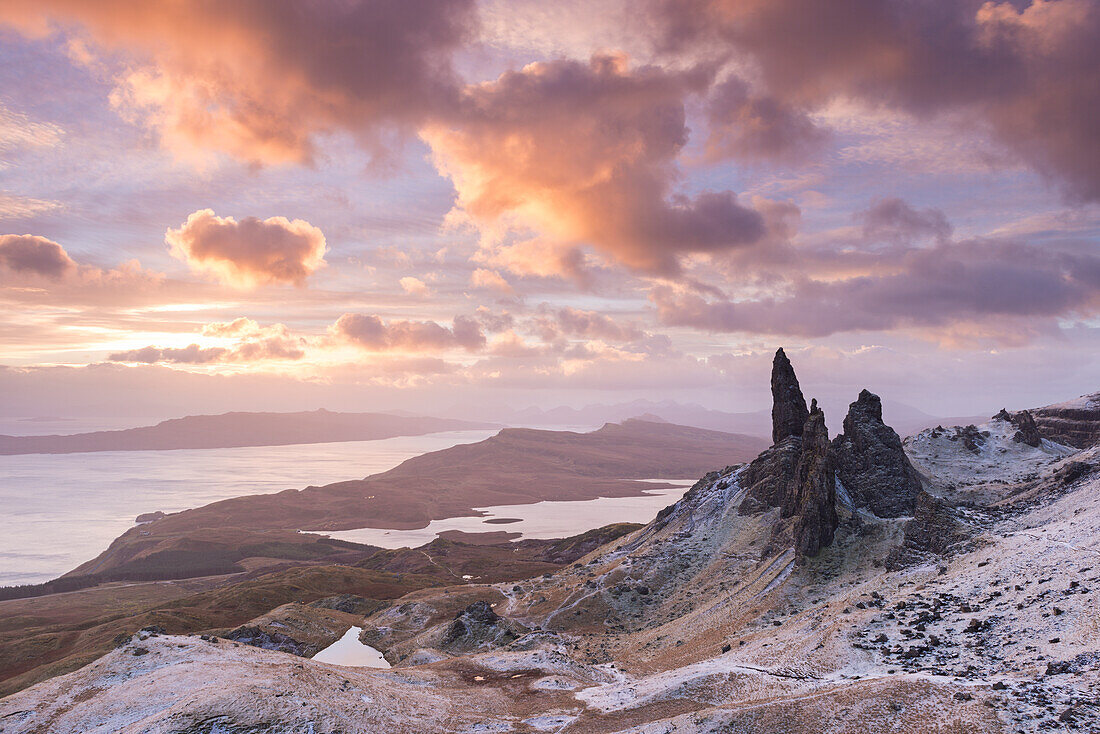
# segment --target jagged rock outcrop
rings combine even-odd
[[[928,554],[943,555],[954,545],[964,540],[968,537],[964,527],[956,518],[950,506],[922,489],[917,495],[913,519],[905,523],[903,543],[892,551],[885,562],[888,570],[896,570],[924,560]]]
[[[1018,429],[1013,438],[1014,441],[1038,448],[1042,442],[1042,437],[1030,411],[1024,410],[1016,415],[1014,422]]]
[[[824,415],[814,402],[802,432],[802,449],[792,479],[788,484],[781,510],[783,517],[796,517],[792,533],[796,550],[802,556],[814,556],[824,547],[831,544],[838,521],[835,503],[836,496],[834,467]]]
[[[801,436],[808,416],[806,402],[790,362],[781,347],[774,356],[771,377],[771,387],[773,399],[772,414],[773,425],[772,436],[773,444],[778,444],[790,436]]]
[[[1031,413],[1027,410],[1011,413],[1002,408],[998,414],[993,416],[993,420],[1007,421],[1018,428],[1013,437],[1013,442],[1022,443],[1037,448],[1041,446],[1043,438]]]
[[[781,507],[788,486],[793,476],[801,454],[802,446],[802,437],[792,436],[764,451],[745,468],[740,477],[740,481],[747,490],[745,498],[738,508],[739,514],[746,515],[763,512],[772,507]]]
[[[843,423],[843,433],[837,436],[832,443],[836,475],[856,506],[869,508],[878,517],[898,517],[912,514],[922,485],[920,475],[907,458],[897,433],[883,421],[881,399],[864,388],[850,407]]]
[[[795,518],[790,528],[792,541],[800,556],[812,556],[831,543],[838,521],[835,504],[836,484],[833,459],[823,413],[814,399],[811,409],[807,407],[791,363],[780,347],[774,358],[771,382],[773,398],[773,446],[763,452],[743,470],[740,480],[748,490],[737,511],[742,515],[756,514],[778,506],[781,518]]]
[[[312,646],[307,645],[285,634],[273,631],[264,630],[254,626],[245,625],[237,628],[224,635],[224,639],[268,650],[274,650],[304,657],[310,657],[320,650]]]
[[[448,652],[469,651],[483,647],[504,645],[517,639],[525,633],[525,629],[496,614],[489,602],[479,600],[460,610],[445,631],[439,642],[439,648]]]

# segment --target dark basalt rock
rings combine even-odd
[[[780,513],[785,517],[797,517],[793,529],[793,539],[796,550],[802,556],[814,556],[824,547],[831,544],[838,521],[835,505],[835,475],[824,414],[816,405],[815,400],[802,433],[802,449],[792,480],[788,485]]]
[[[743,515],[756,514],[781,505],[789,483],[792,479],[802,451],[802,439],[797,436],[791,436],[761,453],[742,473],[739,480],[747,489],[746,497],[738,508],[738,512]]]
[[[1042,441],[1042,437],[1030,411],[1025,410],[1016,414],[1014,422],[1018,429],[1013,438],[1015,442],[1023,443],[1036,448],[1040,446]]]
[[[477,601],[459,611],[443,635],[439,647],[457,650],[470,649],[485,645],[500,646],[517,639],[523,632],[523,628],[496,614],[489,603],[485,601]]]
[[[1002,408],[992,419],[1011,423],[1018,428],[1013,437],[1014,442],[1021,443],[1037,448],[1041,446],[1042,436],[1031,412],[1025,410],[1015,413],[1011,413]]]
[[[880,397],[864,389],[850,406],[843,423],[843,433],[836,437],[832,443],[837,478],[848,492],[856,506],[867,507],[878,517],[897,517],[912,514],[922,485],[920,475],[906,457],[899,435],[883,421]]]
[[[222,636],[226,639],[264,649],[284,652],[299,656],[308,657],[315,653],[315,649],[296,640],[287,635],[276,632],[269,632],[253,626],[246,625],[235,629]]]
[[[958,522],[951,507],[922,489],[918,493],[914,510],[914,518],[905,524],[903,543],[889,554],[886,563],[887,570],[897,570],[921,561],[929,554],[944,555],[955,544],[965,540],[968,536],[962,524]]]
[[[781,347],[774,356],[771,378],[771,387],[773,399],[772,416],[773,423],[772,440],[775,445],[791,436],[801,436],[808,416],[808,412],[805,399],[799,385],[792,366]]]

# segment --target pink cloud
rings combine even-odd
[[[0,235],[0,269],[20,274],[36,275],[56,280],[75,270],[76,264],[60,245],[43,237],[32,235]]]
[[[240,318],[230,322],[208,324],[201,330],[204,336],[237,338],[231,347],[202,347],[196,343],[182,348],[166,348],[151,346],[109,354],[108,361],[146,364],[165,363],[188,364],[235,363],[251,363],[269,360],[299,360],[305,357],[306,339],[292,335],[285,324],[275,324],[265,327],[250,319]]]
[[[472,352],[482,349],[486,343],[486,339],[478,322],[468,317],[456,316],[450,329],[433,321],[392,320],[387,323],[375,315],[353,314],[349,313],[341,316],[332,328],[333,333],[340,338],[358,346],[375,351],[392,351],[427,352],[459,348]]]
[[[942,3],[899,0],[652,0],[660,42],[670,51],[746,55],[759,71],[766,92],[790,110],[814,110],[843,95],[926,118],[949,111],[991,128],[997,138],[1031,166],[1063,184],[1072,197],[1100,201],[1100,77],[1100,6],[1091,0],[1038,0],[1028,3],[966,1]]]
[[[304,220],[273,217],[263,220],[250,216],[238,221],[231,217],[218,217],[210,208],[193,212],[180,228],[167,230],[165,238],[174,256],[186,262],[196,271],[210,274],[223,283],[241,287],[251,287],[267,283],[282,283],[302,285],[308,276],[324,264],[324,255],[327,248],[325,238],[321,231]]]

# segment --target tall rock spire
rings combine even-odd
[[[814,402],[802,433],[802,450],[792,478],[788,486],[781,515],[796,517],[792,532],[795,548],[802,557],[814,556],[824,547],[832,543],[838,520],[835,504],[836,492],[834,466],[824,414]]]
[[[792,366],[781,347],[774,356],[771,378],[771,387],[773,398],[772,416],[773,424],[772,436],[773,444],[777,444],[790,436],[801,436],[809,414],[804,397]]]

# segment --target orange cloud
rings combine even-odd
[[[307,277],[324,264],[326,242],[321,230],[303,220],[274,217],[263,220],[250,216],[238,222],[233,217],[218,217],[210,208],[193,212],[180,228],[167,230],[165,238],[174,256],[186,262],[194,270],[210,274],[222,282],[240,287],[249,287],[269,283],[284,283],[302,285]]]
[[[675,162],[687,139],[684,96],[705,89],[710,75],[701,71],[672,72],[653,67],[630,68],[624,58],[604,55],[585,63],[566,60],[531,64],[520,71],[506,73],[494,81],[467,86],[460,111],[449,124],[430,123],[422,131],[440,171],[452,179],[458,194],[457,208],[490,236],[504,232],[534,233],[533,240],[494,248],[488,260],[519,272],[575,275],[585,266],[578,249],[590,245],[602,258],[642,272],[669,275],[678,273],[681,254],[719,252],[755,243],[765,235],[761,214],[740,204],[733,192],[706,192],[690,198],[673,194],[672,185],[679,175]]]
[[[86,58],[105,52],[123,52],[132,66],[117,79],[113,101],[119,109],[159,130],[164,145],[188,159],[214,149],[254,163],[310,162],[313,158],[317,136],[348,129],[378,153],[381,128],[398,133],[434,111],[454,103],[459,86],[449,56],[471,36],[475,21],[475,0],[381,0],[317,3],[252,0],[179,2],[175,0],[95,0],[6,0],[0,8],[0,21],[12,24],[28,35],[44,35],[57,26],[84,34],[87,40],[80,55]]]
[[[483,268],[478,268],[471,274],[470,283],[472,287],[498,291],[503,293],[510,294],[514,292],[514,290],[507,280],[496,271]]]

